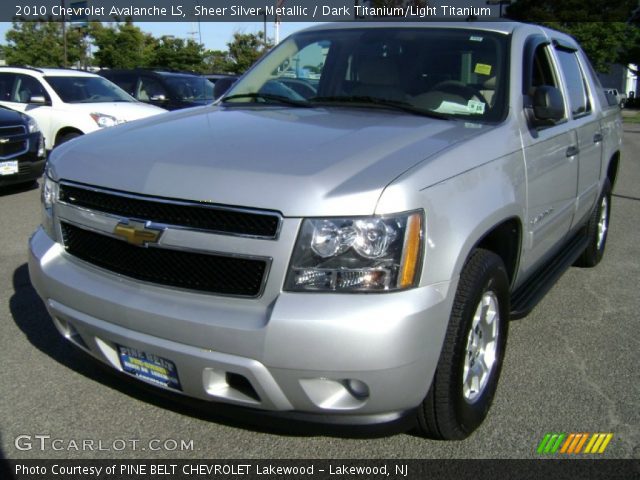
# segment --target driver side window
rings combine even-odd
[[[27,75],[16,75],[16,86],[14,92],[14,97],[12,101],[20,103],[30,103],[32,97],[41,96],[48,100],[48,95],[40,83],[32,77]]]

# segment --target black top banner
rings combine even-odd
[[[30,20],[67,21],[81,23],[91,21],[122,21],[130,19],[136,22],[179,22],[183,21],[222,22],[258,22],[263,21],[324,22],[361,20],[370,21],[390,20],[407,21],[464,21],[468,19],[495,20],[503,13],[501,8],[507,3],[502,0],[442,0],[438,2],[419,0],[378,1],[372,0],[322,0],[318,1],[302,0],[14,0],[0,1],[0,21],[26,21]]]

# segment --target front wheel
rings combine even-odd
[[[509,302],[509,281],[503,262],[498,255],[483,249],[476,249],[470,256],[462,272],[440,358],[430,389],[418,412],[418,432],[431,438],[454,440],[466,438],[481,424],[487,414],[496,390],[504,355],[508,328]]]

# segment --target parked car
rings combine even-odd
[[[626,94],[621,92],[614,88],[605,88],[605,92],[606,94],[611,96],[615,102],[615,105],[617,105],[621,108],[624,108],[627,99],[627,95]]]
[[[0,187],[12,184],[30,183],[42,175],[45,164],[45,151],[43,137],[35,120],[25,114],[0,106]]]
[[[29,269],[32,281],[63,337],[119,372],[164,389],[203,400],[224,402],[316,422],[357,424],[406,421],[424,435],[446,439],[464,439],[483,422],[496,392],[507,341],[508,320],[525,316],[572,263],[591,268],[602,260],[607,240],[612,195],[621,155],[621,117],[619,108],[610,106],[586,56],[572,37],[543,27],[516,23],[396,23],[319,25],[290,36],[259,61],[213,107],[173,113],[92,135],[56,149],[52,154],[43,193],[43,223],[30,240]],[[316,95],[305,99],[278,76],[296,62],[314,66]]]
[[[0,67],[0,104],[27,113],[36,120],[44,136],[47,150],[78,136],[129,121],[163,113],[163,109],[142,104],[134,99],[112,83],[97,75],[91,73],[69,69],[16,67]]]
[[[206,74],[202,76],[214,85],[214,89],[213,94],[214,98],[218,98],[225,92],[236,82],[239,77],[237,75],[227,74]]]
[[[189,73],[164,71],[159,70],[135,69],[133,70],[101,70],[99,74],[114,82],[138,100],[170,110],[206,105],[214,101],[213,85],[202,76]]]

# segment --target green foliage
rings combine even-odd
[[[184,39],[167,36],[163,36],[151,51],[147,66],[175,70],[202,72],[204,71],[204,49],[202,45],[190,39],[185,41]]]
[[[105,27],[99,22],[91,22],[89,26],[89,33],[97,50],[94,54],[94,65],[105,68],[120,68],[129,69],[147,65],[152,52],[157,42],[152,36],[143,32],[129,20],[114,26]]]
[[[207,50],[204,55],[204,71],[208,73],[231,73],[231,64],[228,52],[219,50]]]
[[[242,74],[258,60],[263,55],[271,48],[271,44],[265,41],[263,32],[255,34],[244,34],[236,31],[233,36],[233,40],[227,44],[228,48],[228,73]]]
[[[203,46],[191,39],[186,40],[169,36],[164,36],[158,39],[144,32],[129,20],[106,26],[99,22],[92,22],[82,30],[67,28],[67,51],[68,65],[86,66],[88,62],[86,56],[88,40],[91,40],[94,46],[92,64],[104,68],[115,68],[130,69],[140,67],[147,67],[208,73],[243,73],[272,46],[265,41],[263,33],[254,34],[234,33],[232,41],[227,44],[229,51],[205,50]],[[20,22],[13,23],[13,28],[6,33],[8,45],[4,48],[8,64],[39,66],[63,66],[64,60],[61,23],[40,21],[34,22]]]
[[[62,24],[57,22],[37,21],[21,21],[13,23],[13,28],[6,33],[7,44],[5,48],[5,54],[7,65],[22,65],[60,67],[64,66],[64,49]],[[87,46],[83,30],[67,28],[66,32],[67,42],[67,55],[68,65],[79,64],[83,65],[86,61],[86,54]]]
[[[628,22],[637,6],[636,0],[593,0],[586,2],[579,0],[517,0],[507,8],[507,16],[512,19],[544,25],[571,35],[579,42],[596,70],[604,73],[608,72],[611,65],[615,63],[638,63],[640,58],[632,52],[638,52],[640,43],[637,25]]]

